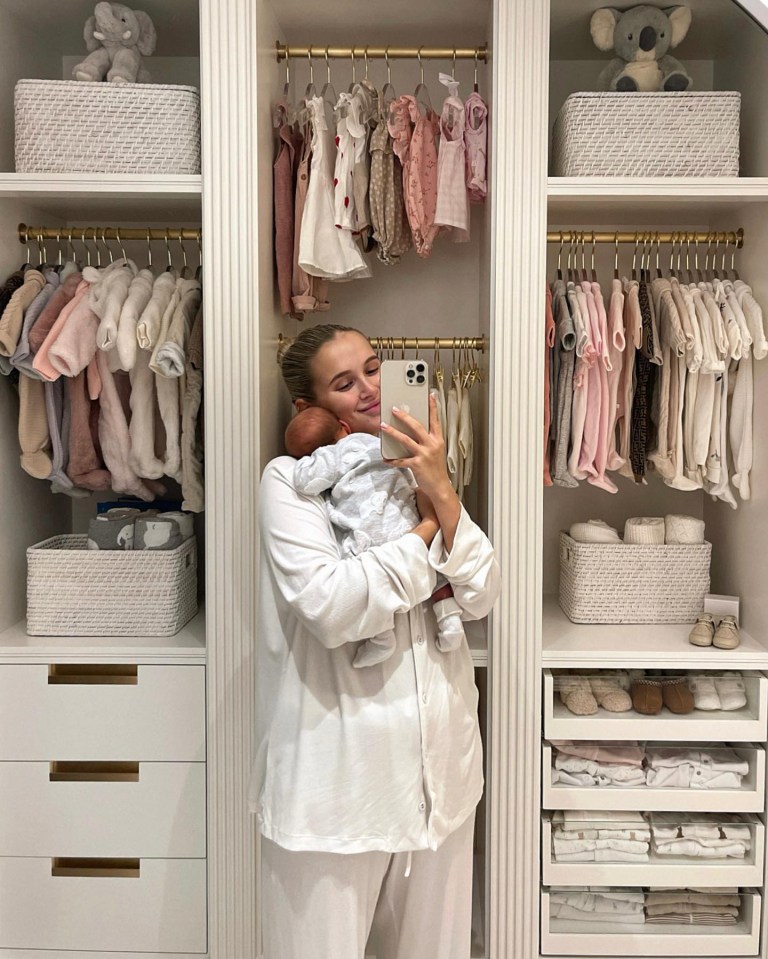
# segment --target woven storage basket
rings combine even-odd
[[[704,609],[704,595],[709,592],[711,544],[666,546],[662,545],[591,544],[577,542],[564,532],[560,532],[560,575],[559,598],[560,606],[571,621],[578,623],[662,623],[693,622]]]
[[[102,82],[19,80],[15,89],[15,164],[17,173],[69,173],[200,174],[200,112],[199,93],[194,87],[156,84],[119,84]]]
[[[29,635],[80,636],[172,636],[195,615],[197,608],[197,569],[196,538],[192,537],[173,550],[112,551],[87,549],[87,535],[59,535],[40,542],[27,550],[28,573],[27,586],[27,631]]]
[[[553,176],[739,176],[739,126],[740,92],[719,92],[577,93],[569,96],[559,113],[554,128],[552,151]]]

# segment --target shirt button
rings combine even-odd
[[[425,692],[423,695],[422,693],[422,700],[424,704],[426,704],[428,699],[428,698]]]
[[[418,635],[417,638],[417,642],[420,646],[421,645],[424,643],[424,639],[422,635]]]
[[[424,811],[426,807],[426,803],[423,801],[422,800],[419,804],[419,807],[418,807],[420,811]]]

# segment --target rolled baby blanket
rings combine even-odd
[[[162,519],[173,519],[177,521],[183,541],[189,538],[194,534],[194,519],[192,514],[179,511],[167,511],[159,514]]]
[[[665,541],[667,545],[698,545],[704,543],[705,531],[705,525],[704,521],[688,515],[672,514],[667,514],[664,519],[665,523]]]
[[[191,529],[192,517],[182,513],[166,512],[150,518],[138,518],[135,522],[134,550],[151,549],[171,550],[176,548],[189,538],[190,532],[185,535],[185,531]]]
[[[626,520],[624,535],[624,543],[634,545],[663,545],[665,541],[665,522],[663,517],[637,517]]]
[[[590,520],[586,522],[575,523],[570,527],[569,534],[575,541],[583,543],[620,543],[621,541],[617,531],[601,520]]]
[[[117,517],[107,518],[105,514],[90,520],[88,533],[87,548],[91,550],[129,550],[133,549],[134,531],[134,517]]]

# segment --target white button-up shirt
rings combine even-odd
[[[429,600],[439,571],[451,582],[465,619],[479,619],[488,613],[499,592],[500,575],[489,540],[463,509],[451,552],[447,555],[440,532],[429,549],[415,533],[343,560],[323,497],[299,495],[293,487],[294,459],[280,456],[265,467],[260,492],[261,553],[257,671],[257,749],[249,789],[249,807],[258,814],[262,834],[287,849],[351,853],[376,850],[398,852],[436,847],[473,812],[483,789],[482,756],[473,665],[467,643],[453,653],[440,653],[435,644],[436,624]],[[395,630],[396,648],[389,660],[372,667],[355,669],[351,664],[359,642],[390,629]]]

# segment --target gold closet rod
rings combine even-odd
[[[425,350],[447,350],[466,349],[478,352],[485,352],[487,347],[487,340],[486,336],[472,337],[414,337],[392,336],[369,336],[369,341],[375,350]],[[293,342],[293,338],[278,334],[278,345],[280,350],[287,347]]]
[[[742,249],[744,238],[744,230],[740,228],[735,231],[682,231],[664,232],[644,230],[634,231],[601,232],[585,230],[548,231],[547,236],[547,243],[584,243],[639,244],[644,242],[653,244],[710,243],[725,243]]]
[[[18,227],[19,242],[23,244],[40,239],[62,240],[71,238],[79,240],[85,239],[94,240],[112,239],[117,241],[132,240],[146,241],[151,240],[179,240],[202,241],[202,230],[198,229],[176,227],[164,228],[121,228],[105,226],[73,227],[64,227],[30,226],[20,223]]]
[[[370,336],[369,340],[376,351],[391,350],[447,350],[466,349],[479,352],[485,352],[487,344],[486,336],[474,337],[408,337],[398,336],[390,337]]]
[[[276,58],[279,63],[288,58],[321,58],[350,59],[354,58],[365,59],[467,59],[487,62],[488,56],[487,43],[476,47],[461,48],[457,47],[436,47],[368,46],[341,47],[312,45],[308,46],[285,45],[277,41],[276,46]]]

